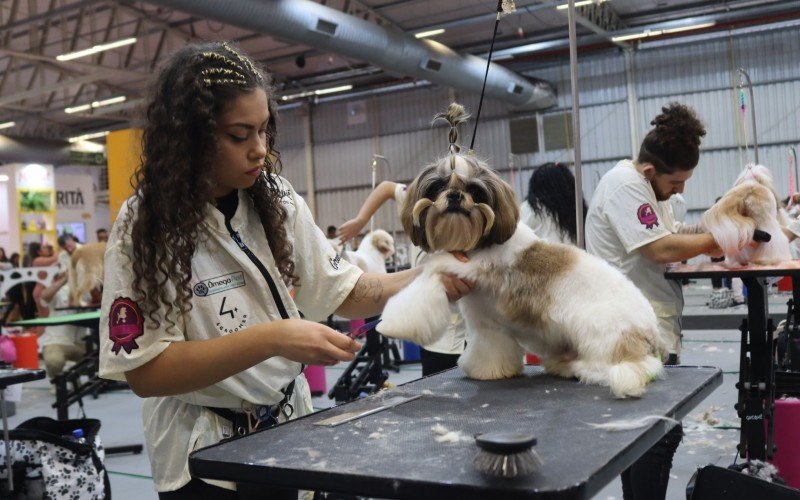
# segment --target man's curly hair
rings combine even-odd
[[[298,284],[294,271],[293,250],[284,225],[288,213],[280,202],[281,192],[276,178],[280,171],[280,153],[275,149],[277,109],[271,76],[261,70],[247,57],[225,42],[186,46],[171,56],[162,68],[151,88],[146,114],[141,161],[132,179],[134,190],[133,207],[124,219],[124,232],[130,231],[132,246],[133,291],[145,314],[157,327],[162,319],[172,323],[170,318],[159,318],[157,311],[161,305],[178,308],[181,314],[191,309],[192,258],[206,230],[204,222],[208,202],[213,202],[212,160],[217,149],[217,117],[224,106],[240,96],[261,88],[268,97],[268,109],[266,171],[247,192],[260,218],[281,277],[288,284]],[[175,286],[176,296],[169,296],[165,285],[170,282]]]

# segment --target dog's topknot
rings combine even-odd
[[[446,112],[437,113],[434,117],[431,124],[435,124],[438,120],[446,120],[450,126],[448,137],[449,143],[449,149],[451,153],[456,153],[460,152],[460,146],[458,143],[458,126],[467,121],[471,116],[462,105],[461,105],[453,101]]]

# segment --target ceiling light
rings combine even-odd
[[[16,125],[17,124],[13,121],[8,121],[10,122],[0,123],[0,129],[4,129],[12,127]]]
[[[666,34],[676,33],[685,31],[701,29],[714,26],[717,22],[710,22],[682,27],[666,29],[663,30],[663,33]]]
[[[10,179],[8,175],[4,174],[0,174],[0,182],[8,182],[9,180]]]
[[[654,36],[660,35],[664,32],[661,30],[647,30],[647,31],[625,35],[620,36],[612,37],[612,42],[617,42],[630,40],[649,37]]]
[[[92,133],[74,137],[68,139],[69,142],[72,143],[104,137],[108,135],[110,131],[101,131],[103,132]]]
[[[282,96],[281,100],[285,101],[317,95],[322,95],[339,92],[350,90],[354,87],[351,85],[345,85],[341,86],[302,92],[300,93]]]
[[[128,45],[135,43],[138,40],[134,37],[110,43],[96,45],[90,48],[66,54],[63,54],[56,57],[57,61],[67,61],[94,54],[100,52]]]
[[[120,103],[126,101],[126,96],[120,96],[98,101],[94,101],[90,104],[86,104],[73,107],[64,108],[64,112],[70,114],[80,112],[87,111],[91,109],[110,105]]]
[[[575,8],[585,6],[592,4],[599,4],[603,3],[608,0],[597,0],[599,1],[591,0],[581,0],[574,3]],[[555,6],[559,10],[563,10],[568,9],[569,5],[570,4],[566,3]]]
[[[435,29],[421,32],[417,33],[414,34],[415,38],[419,39],[434,36],[441,34],[445,32],[445,29],[441,28],[439,29]]]

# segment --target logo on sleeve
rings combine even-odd
[[[644,203],[638,208],[637,213],[638,219],[640,223],[644,225],[647,229],[651,229],[655,226],[659,226],[657,215],[655,211],[652,206],[648,203]]]
[[[335,257],[333,258],[328,258],[329,262],[335,271],[339,269],[339,264],[341,260],[341,255],[337,253]]]
[[[119,297],[112,303],[109,314],[109,338],[114,344],[111,349],[115,354],[119,354],[120,349],[124,349],[128,355],[135,349],[139,347],[135,339],[143,335],[143,319],[141,311],[136,303],[129,298]]]

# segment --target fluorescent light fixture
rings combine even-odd
[[[119,103],[126,101],[126,96],[120,96],[98,101],[94,101],[90,104],[86,104],[73,107],[64,108],[64,112],[70,114],[80,112],[87,111],[91,109]]]
[[[10,128],[16,125],[17,124],[13,121],[8,121],[10,122],[0,123],[0,129],[3,129]]]
[[[134,37],[114,42],[96,45],[90,48],[66,54],[63,54],[56,57],[57,61],[67,61],[94,54],[100,52],[128,45],[135,43],[138,40]]]
[[[717,22],[708,22],[705,23],[681,27],[666,29],[663,30],[663,33],[666,34],[676,33],[685,31],[701,29],[714,26]]]
[[[630,40],[643,38],[660,35],[663,33],[663,30],[648,30],[643,32],[625,35],[620,36],[612,37],[612,42],[617,42]]]
[[[281,100],[285,101],[317,95],[322,95],[339,92],[350,90],[354,87],[351,85],[342,85],[344,86],[333,87],[324,89],[320,89],[312,91],[307,91],[295,94],[287,95],[281,97]]]
[[[444,33],[446,29],[440,28],[439,29],[435,29],[421,32],[417,33],[414,34],[415,38],[419,39],[438,35]]]
[[[8,182],[10,179],[8,175],[4,174],[0,174],[0,182]]]
[[[592,4],[599,4],[603,3],[608,0],[597,0],[599,1],[591,0],[579,0],[574,3],[575,8],[585,6]],[[569,5],[568,3],[564,3],[556,6],[557,10],[564,10],[568,9]]]
[[[68,139],[69,142],[72,143],[104,137],[108,135],[110,131],[101,131],[103,132],[92,133],[74,137]]]

